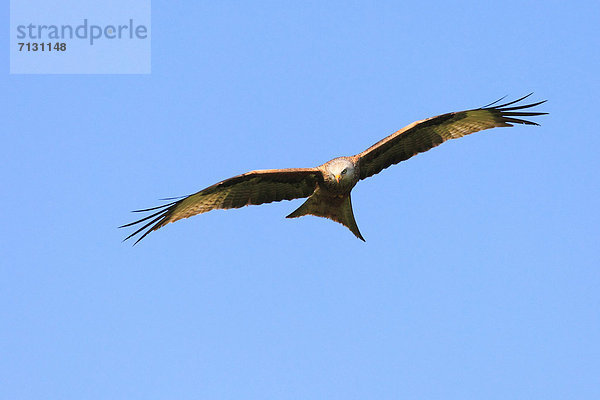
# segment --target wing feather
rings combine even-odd
[[[307,197],[313,193],[318,183],[323,181],[322,173],[316,168],[297,168],[291,169],[256,170],[227,179],[179,200],[160,206],[134,211],[138,212],[157,211],[150,215],[122,226],[121,228],[135,225],[151,220],[124,239],[129,239],[139,234],[141,235],[134,244],[136,244],[151,232],[156,230],[172,222],[216,209],[225,209],[238,208],[248,205],[256,205],[278,201]]]
[[[475,132],[496,127],[509,127],[515,124],[538,125],[534,122],[516,117],[527,117],[543,115],[548,113],[540,112],[521,111],[541,104],[545,101],[508,107],[525,99],[531,94],[513,101],[495,106],[501,99],[481,108],[445,114],[415,122],[388,136],[353,158],[359,163],[360,179],[364,179],[378,173],[388,167],[405,160],[417,154],[431,149],[448,140],[462,137]]]

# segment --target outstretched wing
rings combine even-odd
[[[313,193],[318,183],[323,181],[322,173],[316,168],[257,170],[227,179],[191,195],[161,206],[135,211],[136,212],[154,212],[150,215],[121,227],[127,227],[151,220],[123,240],[126,240],[138,234],[142,234],[134,244],[138,242],[151,232],[158,229],[171,222],[186,218],[215,209],[223,209],[238,208],[248,205],[256,205],[284,200],[307,197]]]
[[[546,101],[529,104],[510,106],[523,100],[531,95],[530,94],[517,100],[500,105],[492,106],[500,100],[478,109],[449,113],[415,122],[383,139],[361,153],[354,156],[356,162],[360,162],[360,179],[364,179],[378,173],[384,169],[407,159],[417,154],[431,149],[448,140],[462,137],[475,132],[496,127],[514,126],[512,124],[538,125],[537,123],[515,117],[527,117],[548,114],[541,112],[527,112],[522,110],[536,106]]]

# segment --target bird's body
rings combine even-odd
[[[543,115],[547,113],[519,111],[544,102],[508,107],[529,96],[511,102],[493,107],[496,102],[482,108],[446,114],[413,123],[378,142],[356,156],[335,158],[315,168],[297,168],[253,171],[227,179],[189,196],[165,205],[136,211],[140,212],[155,211],[152,214],[122,227],[130,226],[149,220],[146,224],[127,237],[125,241],[143,231],[136,244],[149,233],[171,222],[216,209],[238,208],[248,205],[256,205],[277,201],[308,197],[304,203],[287,217],[294,218],[308,214],[331,219],[344,225],[358,238],[364,241],[354,218],[350,195],[353,188],[359,181],[375,174],[388,167],[434,147],[447,140],[461,137],[478,131],[495,127],[509,126],[513,123],[532,125],[537,123],[515,117]]]
[[[294,218],[306,215],[313,215],[331,219],[349,228],[355,236],[364,241],[354,218],[351,202],[350,193],[352,189],[359,181],[358,166],[358,161],[351,157],[338,157],[316,168],[321,172],[323,179],[323,183],[317,186],[313,193],[308,198],[300,207],[286,217],[289,218]]]

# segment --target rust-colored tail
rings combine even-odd
[[[305,215],[314,215],[320,217],[328,218],[345,226],[360,240],[365,241],[360,232],[356,223],[353,213],[350,193],[339,196],[323,193],[318,188],[300,207],[285,218],[296,218]]]

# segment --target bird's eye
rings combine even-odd
[[[346,174],[347,170],[348,169],[343,169],[345,170],[342,170],[341,174],[343,175]]]

